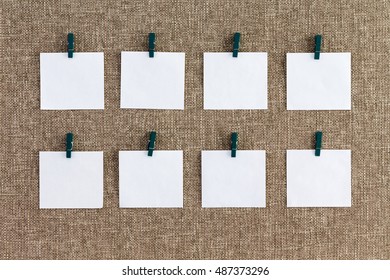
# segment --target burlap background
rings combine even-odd
[[[390,73],[389,61],[390,39],[390,1],[315,1],[311,0],[291,1],[181,1],[177,0],[145,1],[51,1],[37,0],[25,1],[1,0],[0,52],[1,70],[0,99],[1,148],[0,165],[0,259],[388,259],[390,255],[389,129]],[[285,149],[308,149],[312,147],[315,129],[322,129],[324,133],[323,148],[353,150],[353,207],[345,209],[286,209]],[[157,149],[184,149],[184,209],[118,209],[118,151],[126,149],[145,149],[148,133],[152,128],[158,131]],[[267,153],[267,209],[201,209],[200,155],[201,149],[230,149],[229,139],[231,131],[239,131],[239,149],[265,149]],[[75,133],[75,150],[104,150],[104,208],[99,210],[38,210],[38,151],[64,149],[65,134],[68,130]],[[269,56],[269,109],[250,111],[203,111],[202,53],[208,51],[231,51],[233,33],[237,31],[242,32],[241,51],[267,51]],[[315,33],[323,34],[322,51],[327,52],[352,51],[352,111],[286,111],[285,52],[311,52]],[[186,53],[185,111],[124,110],[119,108],[120,88],[120,54],[122,50],[138,51],[147,50],[147,34],[156,31],[158,51],[181,51]],[[66,33],[75,32],[76,51],[102,51],[105,55],[105,111],[40,111],[39,52],[58,52],[66,50]]]

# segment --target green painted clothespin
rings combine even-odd
[[[152,156],[153,154],[154,149],[155,149],[156,133],[155,131],[151,131],[150,134],[150,138],[148,144],[148,156]]]
[[[320,156],[321,151],[322,139],[322,133],[321,131],[317,131],[315,134],[315,156]]]
[[[155,45],[155,33],[149,33],[149,57],[152,58],[154,57]]]
[[[316,36],[315,34],[315,50],[314,59],[318,60],[320,59],[320,55],[321,47],[322,36],[317,34]]]
[[[237,146],[238,140],[238,134],[237,132],[233,132],[231,135],[231,157],[236,157]]]
[[[234,36],[233,51],[233,57],[238,57],[238,53],[240,40],[240,33],[235,33]]]
[[[68,58],[73,58],[74,46],[74,37],[73,33],[68,33],[68,38],[67,38],[68,40],[67,44]]]
[[[71,158],[71,153],[73,149],[73,134],[71,133],[67,133],[66,138],[66,158]]]

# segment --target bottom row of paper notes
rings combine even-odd
[[[147,151],[119,151],[119,203],[121,208],[183,208],[183,151],[154,151],[151,157],[147,155]],[[351,207],[351,150],[321,150],[321,156],[314,156],[314,150],[287,150],[287,207]],[[231,157],[231,151],[202,151],[202,207],[266,207],[266,152],[259,150],[239,150],[236,157]],[[66,158],[65,152],[40,152],[40,208],[103,208],[103,152],[72,152],[72,158]]]

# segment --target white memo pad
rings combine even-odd
[[[72,152],[71,158],[66,158],[66,153],[65,152],[39,152],[39,173],[40,179],[39,183],[40,193],[40,208],[103,208],[103,152]]]
[[[121,208],[183,208],[183,151],[165,151],[159,150],[153,152],[153,156],[149,157],[146,151],[119,151],[119,199]]]
[[[321,53],[319,61],[314,59],[314,53],[287,53],[287,110],[351,110],[351,53]]]
[[[232,207],[266,207],[266,155],[265,151],[255,150],[238,150],[235,158],[231,157],[231,151],[224,150],[222,151],[202,151],[202,207],[207,208]]]
[[[41,105],[41,110],[61,110],[84,109],[104,109],[104,54],[100,52],[90,53],[81,53],[75,52],[73,58],[68,58],[68,53],[40,53],[40,71]]]
[[[184,90],[185,68],[185,53],[161,52],[155,52],[153,58],[150,58],[148,52],[121,52],[121,108],[150,109],[177,109],[184,110]]]
[[[204,109],[230,110],[239,109],[267,109],[267,53],[249,53],[239,52],[237,57],[233,57],[230,51],[225,53],[204,53]]]
[[[322,150],[319,157],[315,156],[315,150],[287,150],[287,207],[351,207],[351,150]]]

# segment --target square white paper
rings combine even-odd
[[[319,157],[315,156],[315,150],[287,150],[287,207],[351,207],[351,150],[322,150]]]
[[[66,158],[66,151],[62,152],[39,152],[39,169],[40,179],[39,183],[40,193],[40,208],[103,208],[103,152],[72,152],[71,158]]]
[[[219,207],[266,207],[266,155],[265,151],[255,150],[238,150],[235,158],[231,157],[231,151],[224,150],[222,151],[202,151],[202,207],[218,208]]]
[[[119,195],[121,208],[183,208],[183,151],[163,151],[159,150],[153,152],[153,156],[149,157],[146,151],[119,151]]]
[[[41,92],[41,110],[60,110],[83,109],[104,109],[104,53],[81,53],[75,52],[73,58],[68,58],[68,53],[40,53],[40,70]]]
[[[319,61],[314,59],[314,53],[287,53],[287,110],[351,110],[351,53],[321,53]]]
[[[177,109],[184,110],[184,90],[185,68],[185,53],[181,53],[155,52],[154,57],[150,58],[148,52],[121,52],[121,108],[152,109]]]
[[[235,109],[267,109],[267,53],[247,53],[239,52],[236,58],[232,56],[232,52],[224,53],[204,53],[204,109],[232,110]]]

